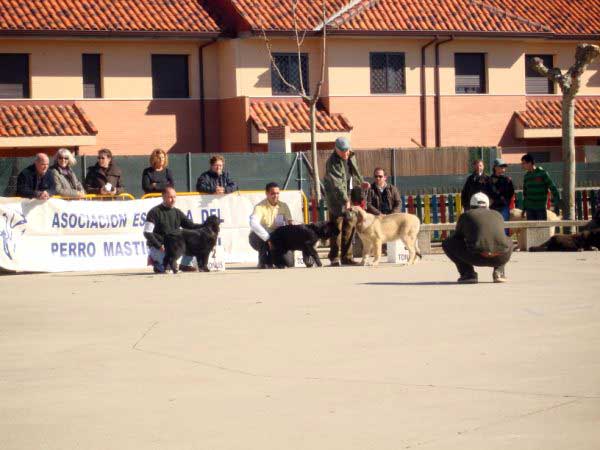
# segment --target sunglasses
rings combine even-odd
[[[69,160],[69,158],[67,157],[60,157],[60,156],[56,159],[61,160]]]
[[[384,175],[375,175],[374,178],[383,178],[386,176]]]

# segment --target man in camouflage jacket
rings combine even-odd
[[[364,182],[357,165],[355,154],[350,151],[350,141],[344,137],[339,137],[335,143],[335,149],[327,161],[324,180],[326,199],[330,220],[335,221],[341,232],[336,240],[331,242],[329,256],[331,265],[352,265],[356,264],[352,256],[352,240],[354,233],[354,226],[344,219],[343,212],[351,206],[350,193],[353,187],[359,187],[368,188],[369,184]],[[341,246],[341,262],[340,259],[340,244]]]

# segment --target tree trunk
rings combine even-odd
[[[315,197],[317,202],[317,207],[320,203],[321,197],[320,185],[320,181],[318,161],[317,143],[316,136],[316,99],[310,102],[310,124],[311,146],[311,153],[313,164],[314,177],[313,177]]]
[[[573,220],[575,216],[576,157],[575,150],[574,115],[574,96],[568,93],[564,93],[562,101],[562,148],[564,161],[563,178],[563,198],[564,210],[563,215],[565,220]]]

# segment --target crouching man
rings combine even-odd
[[[460,275],[457,283],[466,284],[478,283],[478,276],[473,266],[493,267],[493,281],[497,283],[506,282],[505,271],[505,265],[510,259],[512,252],[512,243],[504,232],[504,222],[500,213],[489,209],[489,199],[484,193],[475,193],[470,200],[470,209],[459,217],[454,234],[442,242],[442,246],[445,253],[456,265]]]
[[[251,232],[249,236],[249,242],[252,248],[258,252],[258,267],[264,269],[273,267],[273,262],[271,252],[271,248],[270,233],[280,226],[292,224],[292,218],[291,213],[287,204],[283,202],[279,201],[280,189],[278,183],[272,182],[267,184],[265,190],[267,198],[256,205],[250,218],[250,224]],[[289,251],[282,256],[287,267],[294,267],[294,257],[293,252]]]
[[[153,267],[155,273],[164,273],[165,269],[163,263],[165,253],[164,240],[166,235],[181,228],[190,229],[201,228],[202,224],[196,224],[189,220],[182,211],[174,207],[176,200],[176,193],[175,189],[171,187],[166,187],[162,194],[162,203],[150,209],[147,215],[144,230],[144,235],[147,240],[149,248],[149,255],[152,261]],[[182,259],[179,269],[183,271],[197,271],[192,265],[193,257],[185,255]]]

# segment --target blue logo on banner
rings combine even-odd
[[[23,235],[26,230],[25,224],[27,223],[25,216],[20,213],[16,212],[10,214],[5,212],[2,215],[0,223],[0,237],[2,238],[3,250],[7,257],[12,260],[16,249],[16,243],[13,242],[13,237],[15,234],[19,235]]]

